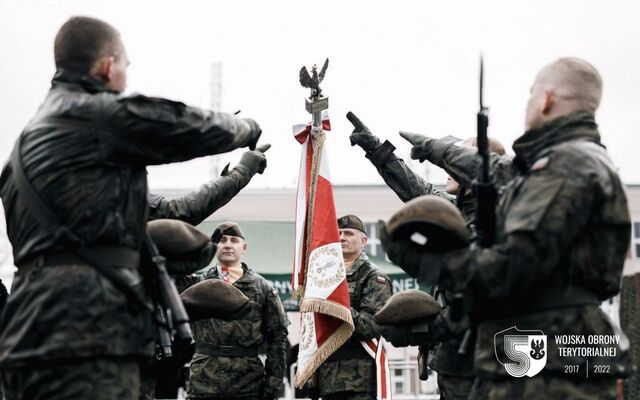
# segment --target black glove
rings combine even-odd
[[[350,141],[352,146],[357,145],[359,146],[368,153],[373,151],[377,147],[380,145],[380,140],[375,136],[371,132],[359,119],[356,115],[349,111],[346,115],[347,119],[352,123],[355,128],[350,136]]]
[[[390,260],[401,268],[411,276],[417,279],[421,283],[431,286],[437,284],[444,266],[444,258],[447,253],[433,253],[425,251],[421,246],[414,243],[409,239],[395,240],[391,239],[383,222],[379,234],[382,246]]]
[[[247,145],[251,151],[255,149],[262,132],[261,128],[260,127],[257,122],[251,119],[244,119],[250,126],[251,130],[251,134],[252,138]]]
[[[240,160],[239,164],[244,166],[248,168],[252,175],[256,173],[262,174],[267,166],[267,160],[264,154],[271,146],[270,144],[264,144],[259,146],[253,150],[245,152],[242,156]]]
[[[421,162],[428,158],[428,155],[430,151],[430,147],[427,143],[432,139],[428,137],[420,134],[400,131],[400,136],[412,144],[411,154],[411,158],[415,160],[419,160]]]

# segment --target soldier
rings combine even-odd
[[[264,400],[274,400],[283,381],[286,367],[286,346],[288,321],[277,291],[262,277],[250,269],[241,259],[247,248],[244,234],[239,225],[233,222],[225,222],[218,226],[222,235],[216,253],[218,264],[207,272],[203,279],[221,279],[239,289],[251,300],[253,307],[248,314],[234,321],[226,321],[218,319],[204,319],[192,323],[196,347],[195,353],[191,361],[187,390],[187,399]],[[202,276],[188,276],[178,280],[179,286],[185,288],[200,281]],[[266,359],[264,367],[258,356],[262,346],[266,347]]]
[[[351,338],[329,357],[318,369],[318,383],[320,394],[324,400],[367,400],[376,398],[376,368],[375,361],[364,349],[361,342],[371,339],[378,339],[380,335],[373,319],[374,314],[382,308],[391,295],[391,286],[389,278],[380,268],[369,262],[363,249],[368,240],[363,222],[356,215],[347,215],[337,219],[343,256],[345,264],[350,297],[350,301],[355,330]]]
[[[475,220],[476,202],[471,190],[473,180],[479,168],[480,159],[475,148],[475,138],[466,139],[460,147],[455,144],[456,140],[451,138],[435,139],[413,133],[401,132],[401,136],[412,143],[411,157],[420,161],[427,160],[444,169],[449,173],[444,194],[410,170],[403,160],[394,155],[395,148],[388,140],[383,143],[351,112],[347,116],[356,127],[350,137],[351,141],[365,150],[366,156],[376,168],[387,184],[402,200],[406,202],[422,195],[435,195],[454,202],[462,214],[468,230],[472,233]],[[401,329],[396,326],[381,326],[380,330],[384,337],[397,347],[412,345],[420,345],[419,364],[425,371],[420,373],[424,376],[427,370],[422,361],[425,354],[429,354],[428,366],[438,373],[438,385],[442,400],[466,399],[471,390],[474,379],[473,364],[473,355],[470,350],[465,354],[458,353],[465,330],[464,324],[455,324],[445,317],[444,310],[442,317],[435,320],[429,326],[431,333],[429,342],[424,341],[425,336],[419,330],[407,325]],[[505,185],[514,175],[511,158],[505,155],[504,147],[496,140],[490,138],[490,147],[492,159],[492,171],[499,185]]]
[[[616,399],[616,377],[624,373],[619,345],[613,344],[614,353],[598,352],[605,345],[591,344],[592,352],[578,352],[572,357],[562,357],[555,335],[578,337],[613,334],[612,325],[597,305],[619,291],[622,268],[629,243],[630,221],[625,193],[615,168],[601,143],[594,116],[601,98],[602,83],[597,69],[578,58],[562,58],[544,67],[536,77],[527,106],[525,132],[513,145],[516,156],[514,163],[522,174],[507,185],[497,207],[497,236],[495,244],[489,248],[471,247],[446,253],[435,253],[407,251],[407,242],[393,241],[383,231],[382,240],[389,257],[411,275],[428,284],[438,284],[452,291],[471,294],[475,300],[473,317],[477,324],[477,341],[475,349],[475,368],[477,375],[470,399],[541,399],[552,398],[575,399]],[[520,330],[542,331],[547,338],[546,365],[537,375],[527,378],[513,378],[504,365],[509,362],[520,365],[516,360],[498,359],[497,354],[503,352],[505,339],[500,333],[514,327]],[[567,374],[567,363],[590,369],[577,374]],[[594,374],[594,365],[605,365]]]
[[[232,115],[202,110],[164,99],[121,95],[126,88],[128,57],[119,34],[112,26],[93,18],[73,17],[60,28],[55,40],[54,53],[57,70],[47,97],[18,140],[10,161],[0,175],[0,194],[5,207],[8,234],[18,270],[2,317],[0,337],[0,363],[5,394],[10,399],[56,399],[81,398],[104,399],[137,399],[140,383],[138,362],[153,355],[151,315],[131,298],[140,280],[137,268],[147,213],[146,166],[185,160],[247,146],[254,149],[261,132],[256,122],[240,119]]]

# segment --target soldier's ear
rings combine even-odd
[[[248,247],[247,243],[245,241],[243,244],[243,253],[247,251]]]
[[[107,84],[112,80],[112,69],[116,59],[112,56],[105,56],[98,59],[94,64],[90,72],[91,75],[103,82]]]
[[[546,91],[545,89],[543,101],[544,101],[542,108],[542,113],[546,115],[549,114],[555,102],[555,93],[551,90],[547,89]]]
[[[366,246],[366,245],[368,241],[368,237],[364,234],[362,234],[361,239],[361,245],[362,247]]]

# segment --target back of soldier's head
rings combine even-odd
[[[597,70],[589,63],[579,58],[567,57],[559,59],[543,68],[538,74],[537,81],[542,84],[551,88],[560,101],[567,103],[574,111],[586,111],[594,114],[600,103],[602,92],[602,80]]]
[[[69,69],[84,73],[89,72],[96,61],[105,56],[112,56],[116,58],[124,52],[119,33],[110,25],[100,20],[91,17],[77,16],[71,18],[61,26],[55,38],[54,49],[55,64],[57,69]]]

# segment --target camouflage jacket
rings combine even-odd
[[[213,319],[202,320],[192,323],[194,338],[197,344],[204,343],[215,346],[230,346],[240,348],[259,348],[261,353],[267,354],[264,367],[258,356],[213,356],[196,352],[191,362],[188,386],[188,399],[209,398],[223,398],[255,396],[265,390],[276,393],[283,380],[286,370],[286,348],[288,320],[277,292],[264,278],[250,269],[243,263],[244,275],[233,284],[252,301],[252,310],[241,319],[232,321]],[[220,279],[218,268],[214,267],[209,270],[204,277],[198,276],[190,276],[177,279],[181,289],[196,283],[202,279]]]
[[[478,374],[490,377],[507,376],[505,369],[497,360],[494,349],[494,334],[514,326],[521,330],[541,330],[548,338],[547,361],[543,373],[564,373],[564,366],[570,364],[609,365],[608,373],[594,376],[609,376],[618,372],[620,349],[616,349],[616,357],[601,356],[561,355],[555,335],[587,336],[613,334],[613,328],[596,304],[618,292],[624,260],[630,237],[630,222],[626,197],[615,167],[603,147],[592,114],[577,112],[560,117],[526,133],[514,143],[515,161],[522,174],[508,184],[500,198],[497,210],[497,243],[489,249],[473,248],[452,252],[444,257],[440,284],[446,288],[471,294],[475,298],[476,317],[479,322],[475,354],[475,367]],[[495,346],[503,348],[503,338],[496,336]],[[589,345],[583,347],[606,347],[602,345]]]
[[[380,337],[373,319],[374,314],[382,308],[391,295],[391,284],[389,278],[380,268],[369,262],[366,253],[362,253],[347,272],[350,300],[355,330],[351,338],[326,361],[318,368],[319,388],[322,396],[340,392],[359,392],[376,393],[375,363],[371,356],[366,353],[360,342],[368,339]],[[342,355],[341,352],[350,352]]]
[[[87,246],[108,245],[139,250],[148,213],[146,166],[184,160],[227,151],[246,145],[257,137],[252,124],[230,115],[202,110],[167,100],[140,96],[123,96],[112,92],[92,77],[67,71],[59,71],[45,100],[22,134],[22,157],[25,173],[36,191],[52,210]],[[93,268],[83,264],[58,265],[54,267],[35,266],[24,270],[19,266],[38,255],[73,251],[78,245],[72,239],[41,228],[17,193],[9,162],[0,174],[0,193],[4,206],[8,236],[13,246],[14,261],[19,268],[13,283],[12,292],[2,316],[0,338],[0,365],[11,366],[63,358],[106,356],[150,356],[153,350],[149,315],[131,305],[119,290]],[[171,205],[155,197],[153,218],[171,217]],[[201,204],[210,206],[217,203],[203,196]]]

